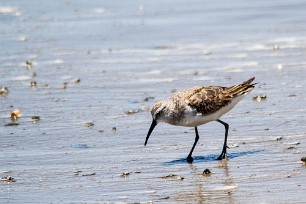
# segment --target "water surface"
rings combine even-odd
[[[9,96],[0,98],[0,176],[12,176],[17,182],[0,182],[0,203],[114,203],[118,202],[137,203],[157,202],[164,203],[300,203],[305,202],[305,165],[299,162],[301,157],[305,156],[305,127],[303,119],[306,111],[304,107],[306,66],[305,56],[306,46],[305,14],[306,4],[302,1],[211,2],[207,1],[156,1],[144,2],[135,0],[127,2],[115,1],[48,1],[14,1],[0,2],[0,65],[0,86],[8,86]],[[218,85],[227,86],[242,82],[254,76],[259,83],[255,90],[222,119],[230,124],[228,161],[218,161],[214,160],[221,152],[224,136],[224,126],[213,122],[199,128],[200,140],[194,152],[195,163],[187,164],[185,159],[194,141],[194,130],[186,127],[175,127],[164,124],[158,125],[151,136],[147,147],[142,146],[151,122],[149,109],[157,101],[170,97],[175,90],[197,85]],[[22,114],[17,126],[3,126],[10,122],[10,112],[18,108]],[[260,102],[251,99],[258,95],[266,95],[267,99]],[[172,173],[185,179],[163,178]],[[203,176],[202,171],[208,168],[212,172],[211,176]],[[33,124],[31,116],[40,116],[41,120]],[[29,70],[26,66],[26,61],[32,62],[33,66]],[[33,81],[37,82],[37,86],[29,86]],[[88,122],[94,123],[92,127],[86,127]]]

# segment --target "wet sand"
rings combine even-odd
[[[305,203],[306,180],[306,166],[300,160],[305,154],[306,141],[304,120],[305,108],[306,45],[305,14],[306,3],[300,1],[246,2],[242,1],[230,2],[175,1],[129,2],[71,1],[43,2],[37,1],[9,1],[0,3],[0,21],[1,25],[0,40],[0,85],[8,88],[9,94],[0,98],[0,177],[12,176],[15,182],[0,180],[0,203],[7,203],[242,203]],[[258,86],[229,113],[221,118],[230,125],[228,160],[218,161],[214,159],[221,153],[224,136],[224,126],[213,122],[199,127],[200,140],[194,152],[194,164],[187,164],[185,159],[194,141],[194,130],[186,127],[176,127],[164,124],[158,125],[151,136],[147,147],[142,146],[151,122],[150,107],[157,101],[170,97],[173,91],[196,85],[218,85],[227,86],[239,83],[255,75]],[[10,114],[15,109],[22,111],[14,126],[5,126],[11,122]],[[266,99],[259,101],[252,99],[259,95],[266,95]],[[205,169],[210,169],[211,175],[202,175]],[[40,116],[40,121],[33,121],[32,116]]]

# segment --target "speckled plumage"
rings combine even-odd
[[[197,126],[202,124],[196,125],[184,123],[184,119],[188,117],[192,119],[193,115],[195,120],[199,120],[199,124],[203,121],[202,125],[211,120],[208,119],[216,120],[236,105],[243,97],[239,97],[245,95],[254,89],[254,85],[250,84],[255,78],[251,78],[241,84],[228,87],[214,86],[203,87],[199,86],[194,87],[185,89],[176,93],[168,100],[157,102],[153,107],[151,113],[154,119],[158,122],[165,122],[173,125],[186,126]],[[224,109],[226,112],[217,112],[228,106],[228,110]],[[212,117],[215,113],[217,118]],[[235,99],[241,99],[237,101]],[[196,116],[202,116],[200,117],[194,117]],[[206,116],[207,120],[204,120]]]
[[[173,125],[182,126],[195,127],[197,136],[197,127],[211,121],[217,121],[223,124],[228,129],[228,125],[219,119],[223,115],[233,108],[243,97],[255,88],[255,84],[251,84],[255,77],[254,77],[240,84],[228,87],[216,86],[210,86],[206,87],[202,86],[198,86],[182,90],[174,94],[170,99],[157,102],[152,108],[151,112],[153,119],[151,127],[147,136],[146,144],[148,139],[156,124],[160,122],[164,122]],[[190,159],[193,148],[188,158]],[[223,151],[225,156],[226,147]],[[196,141],[194,145],[195,147]],[[227,131],[226,136],[227,138]]]

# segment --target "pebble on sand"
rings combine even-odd
[[[205,169],[203,172],[203,175],[208,176],[212,175],[211,174],[211,171],[209,169]]]

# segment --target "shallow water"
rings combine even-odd
[[[0,177],[12,176],[17,182],[0,182],[0,203],[88,203],[145,202],[176,203],[304,203],[306,168],[299,160],[305,155],[305,128],[303,119],[306,111],[304,107],[306,66],[305,56],[306,48],[305,14],[306,4],[302,1],[245,2],[241,1],[232,2],[172,1],[165,2],[161,1],[143,2],[134,0],[129,2],[71,1],[44,2],[32,1],[12,1],[0,3],[1,44],[0,55],[1,85],[9,88],[9,96],[0,98]],[[194,130],[186,127],[175,127],[164,124],[158,125],[152,134],[147,147],[142,146],[151,122],[149,108],[157,101],[170,97],[173,91],[196,85],[232,85],[256,75],[257,88],[222,119],[230,124],[228,161],[218,161],[214,159],[220,154],[224,136],[224,127],[216,122],[199,127],[200,140],[194,152],[194,164],[187,164],[185,159],[194,141]],[[10,122],[10,112],[18,108],[23,115],[17,120],[18,126],[3,126]],[[251,99],[258,95],[266,95],[267,99],[260,102]],[[163,178],[172,173],[185,179]],[[213,173],[209,176],[203,176],[202,172],[207,168]],[[41,120],[33,124],[31,116],[40,116]],[[25,61],[32,61],[32,69],[27,69]],[[87,122],[93,122],[94,126],[86,127]],[[37,82],[37,86],[30,86],[31,81]]]

